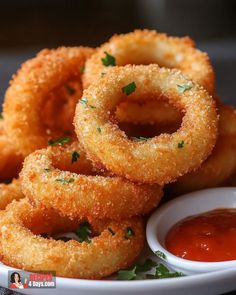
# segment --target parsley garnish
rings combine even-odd
[[[85,66],[81,66],[80,69],[80,73],[83,74],[84,74],[85,68]]]
[[[152,268],[157,266],[158,265],[157,262],[154,261],[150,259],[146,259],[146,260],[143,264],[139,263],[136,264],[136,271],[139,272],[146,272],[152,270]]]
[[[57,178],[59,179],[54,180],[61,183],[63,184],[63,185],[72,183],[73,181],[74,183],[74,178],[71,178],[67,180],[65,179],[60,178],[62,179]]]
[[[48,143],[49,145],[54,146],[58,145],[62,145],[72,140],[71,139],[70,137],[64,137],[56,140],[49,140]]]
[[[85,98],[81,98],[80,101],[81,104],[87,107],[89,107],[93,109],[97,108],[96,107],[92,105],[89,105],[88,103],[88,99],[84,97]]]
[[[177,147],[179,148],[183,148],[184,144],[184,143],[183,139],[182,141],[178,143]]]
[[[97,127],[97,130],[100,134],[101,132],[102,131],[100,127]]]
[[[106,51],[104,52],[106,56],[103,58],[101,58],[102,64],[107,67],[110,66],[116,66],[116,61],[115,57],[111,55],[107,52]]]
[[[155,261],[154,261],[150,259],[145,259],[147,260],[143,263],[136,263],[133,267],[132,269],[126,270],[120,270],[118,273],[118,280],[132,280],[143,279],[146,277],[141,276],[140,273],[146,272],[151,270],[158,265],[157,264]]]
[[[69,85],[67,85],[65,86],[67,91],[69,95],[71,95],[75,94],[75,89]]]
[[[115,232],[109,227],[108,226],[108,230],[112,235],[113,237],[115,234]]]
[[[133,280],[137,278],[136,269],[136,265],[133,269],[129,270],[120,270],[118,273],[118,280]]]
[[[0,113],[0,120],[3,120],[4,118],[2,113]]]
[[[155,253],[159,258],[166,259],[166,257],[165,253],[161,252],[163,251],[158,250],[156,251],[155,252]]]
[[[147,259],[143,264],[139,264],[139,263],[135,264],[134,267],[128,270],[120,270],[118,273],[118,280],[129,280],[148,279],[160,279],[178,277],[183,276],[183,274],[179,272],[171,272],[166,266],[162,264],[158,264],[154,261],[150,259]],[[151,270],[155,269],[155,274],[144,274],[142,273],[149,271],[153,271]]]
[[[100,77],[103,77],[107,74],[104,72],[103,71],[100,75],[102,76]]]
[[[81,223],[79,227],[76,231],[76,235],[78,236],[79,240],[80,243],[84,242],[91,243],[91,239],[90,238],[91,234],[91,230],[90,225],[88,222],[85,222]]]
[[[136,86],[135,82],[133,82],[127,85],[122,88],[122,92],[126,94],[127,95],[129,95],[135,91],[137,86]]]
[[[72,164],[75,162],[77,162],[78,158],[79,160],[80,154],[76,151],[75,150],[72,154],[72,159],[71,160]]]
[[[51,170],[48,168],[44,168],[45,173],[46,172],[50,172]]]
[[[88,101],[87,98],[83,97],[85,98],[81,98],[80,101],[80,103],[87,106]]]
[[[133,229],[130,227],[128,227],[126,228],[125,239],[128,239],[135,234]]]
[[[133,139],[135,141],[146,141],[150,138],[143,137],[142,136],[138,137],[131,137],[131,139]]]
[[[180,272],[170,272],[170,271],[165,265],[161,264],[160,264],[156,267],[155,278],[157,279],[170,278],[183,276],[184,275]]]
[[[192,87],[192,85],[186,85],[188,84],[181,85],[177,84],[177,88],[180,93],[184,93],[186,91],[191,89]]]

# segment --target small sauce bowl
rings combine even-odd
[[[216,209],[229,208],[229,209],[236,208],[236,188],[213,188],[190,193],[175,199],[165,204],[156,210],[150,217],[147,223],[146,234],[149,246],[153,252],[160,251],[165,254],[165,259],[164,259],[169,267],[175,270],[183,273],[187,275],[203,273],[235,268],[236,268],[236,260],[217,262],[202,262],[189,260],[178,257],[169,252],[165,247],[165,240],[168,232],[176,223],[185,218],[190,216],[199,214]],[[236,250],[236,244],[235,246],[235,252]]]

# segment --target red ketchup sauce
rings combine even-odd
[[[188,217],[182,220],[173,226],[167,234],[166,241],[166,247],[168,251],[175,255],[185,259],[197,261],[214,262],[232,260],[236,260],[236,209],[217,209],[198,215]]]

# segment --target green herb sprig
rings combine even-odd
[[[62,178],[59,178],[54,181],[59,182],[63,184],[64,185],[69,184],[75,181],[75,179],[73,178],[71,178],[67,180]]]
[[[84,242],[89,243],[91,243],[91,233],[92,233],[90,225],[88,222],[85,222],[81,223],[79,227],[76,231],[76,236],[77,234],[80,243]]]
[[[181,85],[177,84],[177,90],[181,93],[183,93],[189,90],[194,86],[186,84]]]
[[[77,151],[73,151],[72,155],[71,156],[71,162],[72,164],[78,161],[78,160],[80,156],[80,155]]]
[[[70,142],[71,140],[71,138],[69,137],[64,137],[54,140],[52,140],[52,139],[48,141],[48,144],[52,146],[63,145],[66,143]]]
[[[110,66],[116,66],[116,61],[115,57],[111,55],[107,52],[105,50],[104,54],[105,52],[105,57],[103,58],[101,58],[102,64],[107,67]]]
[[[135,83],[136,82],[132,82],[122,88],[122,92],[127,95],[127,96],[131,94],[135,91],[137,87]]]

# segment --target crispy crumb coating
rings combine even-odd
[[[92,221],[91,226],[99,230],[92,239],[91,243],[81,242],[71,240],[67,242],[51,238],[47,239],[37,234],[48,233],[62,232],[75,229],[76,222],[59,216],[53,209],[49,209],[31,204],[26,198],[12,203],[0,214],[0,249],[3,263],[15,267],[29,271],[55,271],[57,276],[88,279],[99,279],[108,276],[122,268],[126,268],[131,266],[142,250],[144,243],[144,227],[141,218],[137,217],[116,222],[117,221]],[[134,234],[128,238],[125,238],[127,228],[132,228]],[[114,235],[107,228],[113,229]]]
[[[0,121],[0,153],[1,157],[0,166],[0,182],[2,182],[18,176],[18,174],[20,171],[22,167],[23,157],[16,147],[15,144],[14,140],[11,139],[8,135],[6,131],[5,125],[5,119],[4,119]]]
[[[142,215],[146,214],[156,207],[160,201],[163,194],[161,186],[157,185],[136,184],[117,176],[105,176],[94,173],[91,163],[87,159],[79,144],[76,142],[71,145],[60,147],[52,147],[34,152],[25,159],[24,165],[21,174],[23,192],[28,196],[48,207],[52,207],[59,211],[62,216],[95,218],[98,219],[109,218],[115,220],[119,220],[137,215]],[[71,160],[73,151],[77,151],[80,156],[76,163],[71,164]]]
[[[67,83],[67,82],[76,78],[80,79],[81,75],[81,67],[83,67],[86,60],[95,50],[85,47],[61,47],[52,51],[47,49],[41,51],[36,57],[24,63],[19,71],[13,78],[7,91],[6,92],[3,111],[6,124],[7,133],[13,138],[17,147],[25,156],[35,150],[46,146],[48,139],[52,138],[52,134],[48,134],[47,129],[42,123],[41,116],[41,112],[49,93],[59,88]]]
[[[236,112],[233,107],[224,105],[219,105],[219,135],[215,146],[213,150],[211,155],[206,160],[197,170],[183,176],[178,179],[175,183],[171,184],[171,192],[175,195],[177,195],[189,192],[206,188],[215,187],[221,185],[232,175],[236,168]]]
[[[187,173],[198,168],[201,164],[210,154],[215,144],[218,133],[218,117],[215,102],[205,89],[191,81],[178,70],[162,68],[156,65],[142,66],[133,66],[129,65],[124,67],[115,67],[110,70],[109,74],[99,79],[97,83],[84,90],[83,95],[94,108],[86,107],[79,102],[76,108],[74,123],[76,132],[79,140],[93,162],[98,165],[102,165],[113,173],[137,182],[165,184],[173,181]],[[163,134],[144,141],[136,141],[128,140],[127,136],[110,119],[110,115],[114,112],[117,105],[127,99],[127,95],[122,92],[122,88],[132,82],[136,83],[136,90],[129,97],[141,102],[142,97],[155,97],[156,101],[162,96],[166,97],[169,103],[184,113],[181,128],[172,134]],[[178,85],[188,85],[191,89],[181,92]],[[183,148],[178,148],[180,142],[184,142]]]
[[[207,54],[197,49],[193,40],[188,37],[179,38],[167,36],[166,34],[157,32],[153,30],[135,30],[135,31],[127,34],[115,35],[106,43],[99,47],[97,51],[86,63],[85,73],[83,77],[83,83],[86,88],[92,83],[96,82],[99,77],[110,70],[111,66],[104,66],[101,60],[105,56],[104,51],[115,57],[117,66],[123,66],[128,64],[132,64],[136,65],[141,64],[145,65],[152,64],[157,64],[169,68],[175,68],[180,70],[191,79],[205,88],[210,94],[214,94],[215,86],[215,76],[213,68]]]
[[[0,210],[6,209],[5,208],[6,206],[14,200],[18,200],[25,197],[21,189],[21,181],[18,179],[13,179],[11,183],[7,184],[1,183],[0,186]]]

